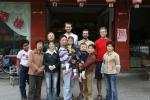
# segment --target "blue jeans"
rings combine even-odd
[[[69,69],[69,73],[65,75],[64,73],[63,76],[63,84],[64,82],[63,87],[63,94],[64,100],[72,100],[72,88],[73,88],[72,84],[73,86],[71,78],[72,76],[72,69]]]
[[[117,86],[116,77],[117,79],[116,75],[117,76],[116,74],[104,74],[105,83],[106,85],[106,89],[107,95],[106,96],[106,100],[118,100]]]
[[[56,100],[57,96],[57,88],[58,76],[58,72],[53,73],[47,72],[46,71],[45,76],[47,88],[47,100]]]
[[[26,82],[30,82],[29,81],[28,69],[30,68],[26,67],[25,67],[21,65],[20,67],[19,78],[19,85],[21,96],[21,98],[27,98],[26,91]]]

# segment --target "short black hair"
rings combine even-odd
[[[93,44],[91,44],[87,47],[91,47],[95,49],[96,51],[96,46]]]
[[[64,35],[62,35],[59,37],[59,41],[60,40],[65,37],[66,38],[68,38]]]
[[[74,42],[74,38],[71,36],[69,36],[68,39],[72,39]]]
[[[66,24],[70,24],[72,27],[72,23],[70,22],[65,22],[65,26]]]
[[[88,45],[84,42],[79,45],[81,46],[82,45],[86,45],[86,46]]]
[[[44,46],[44,41],[42,40],[37,40],[35,43],[36,46],[38,43],[42,43]]]
[[[29,41],[25,39],[24,39],[22,40],[21,41],[21,46],[22,48],[25,43],[29,44]]]
[[[89,30],[87,29],[83,29],[83,31],[88,31],[89,33]]]
[[[115,45],[113,41],[110,41],[106,43],[106,46],[111,45],[113,47],[115,47]]]
[[[55,44],[55,42],[54,41],[50,41],[49,40],[48,45],[51,43]]]

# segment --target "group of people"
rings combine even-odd
[[[35,48],[32,50],[29,49],[29,43],[27,40],[23,41],[22,46],[22,50],[19,51],[17,55],[17,65],[20,70],[20,86],[21,100],[41,100],[41,91],[43,75],[45,76],[46,84],[47,100],[55,100],[59,97],[60,91],[62,91],[64,100],[72,100],[73,96],[73,90],[75,83],[75,81],[79,82],[80,91],[78,99],[83,100],[93,100],[93,75],[95,71],[95,77],[97,80],[97,87],[98,91],[97,100],[102,100],[102,95],[101,91],[102,87],[102,78],[104,77],[106,88],[107,95],[106,96],[106,100],[118,100],[116,81],[117,75],[120,71],[120,59],[118,54],[114,50],[114,43],[110,39],[106,37],[107,33],[107,29],[104,27],[99,28],[100,37],[95,43],[88,39],[89,35],[89,31],[85,28],[82,33],[83,39],[78,42],[78,36],[71,32],[72,28],[72,24],[66,21],[65,26],[66,33],[59,38],[59,43],[56,43],[55,39],[55,35],[53,32],[49,32],[47,36],[48,40],[46,43],[42,40],[38,40],[35,44]],[[26,82],[29,84],[28,97],[26,91]],[[63,86],[63,90],[59,90],[61,86]]]

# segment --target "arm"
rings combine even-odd
[[[44,54],[43,61],[43,65],[48,66],[49,66],[49,65],[46,60],[47,58],[46,54]]]
[[[86,59],[88,60],[84,63],[84,67],[87,67],[96,62],[96,56],[94,55],[89,58],[91,59]]]
[[[20,60],[21,59],[17,58],[16,67],[19,68],[20,64]]]
[[[121,66],[120,65],[120,59],[119,55],[116,55],[115,58],[115,62],[116,66],[115,64],[117,72],[119,73],[120,71]]]
[[[37,71],[38,69],[38,67],[35,63],[34,65],[33,58],[33,54],[34,53],[30,52],[29,57],[29,66],[33,71]]]

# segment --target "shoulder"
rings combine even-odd
[[[77,38],[78,36],[77,35],[73,33],[72,36]]]
[[[119,57],[119,54],[115,52],[114,53],[113,52],[114,56]]]
[[[100,38],[96,40],[95,43],[98,43],[101,39]]]

